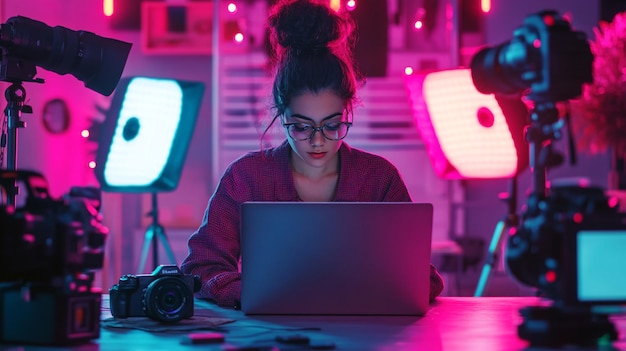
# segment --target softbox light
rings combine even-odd
[[[193,132],[204,91],[204,83],[161,78],[139,77],[130,77],[121,79],[116,89],[100,135],[95,171],[103,191],[120,192],[157,192],[174,190],[178,184],[186,155]]]
[[[521,97],[498,97],[479,93],[473,85],[469,69],[453,69],[424,74],[406,75],[405,81],[412,107],[413,116],[427,150],[436,174],[445,179],[467,179],[510,178],[528,167],[528,149],[524,136],[528,110]]]

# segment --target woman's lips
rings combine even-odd
[[[319,153],[314,152],[310,152],[309,155],[313,158],[318,159],[323,158],[326,154],[326,152],[317,152]]]

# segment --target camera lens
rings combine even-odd
[[[117,85],[132,44],[117,40],[101,37],[93,33],[85,31],[75,31],[59,26],[51,27],[42,22],[21,16],[10,17],[5,25],[0,26],[0,45],[11,54],[20,59],[31,62],[47,70],[63,75],[69,73],[85,83],[86,87],[104,95],[110,95]]]
[[[536,80],[538,75],[533,71],[541,69],[541,57],[537,55],[538,50],[528,45],[522,40],[515,38],[511,41],[492,48],[484,48],[475,54],[470,64],[473,83],[479,92],[486,94],[498,93],[507,94],[512,94],[523,90],[530,87],[532,82]]]
[[[191,310],[193,307],[193,296],[191,291],[180,278],[164,277],[156,280],[149,284],[145,292],[145,301],[146,315],[153,319],[164,322],[176,322],[191,315]]]

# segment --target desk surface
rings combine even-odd
[[[198,301],[195,306],[197,315],[227,318],[235,321],[219,327],[219,331],[226,335],[226,344],[239,345],[254,343],[272,343],[276,335],[303,334],[318,342],[333,342],[338,350],[412,350],[462,350],[475,351],[542,350],[538,348],[529,348],[528,343],[517,336],[517,327],[522,320],[518,309],[528,306],[542,304],[539,299],[531,297],[441,297],[424,317],[397,316],[246,316],[240,311],[220,308],[203,301]],[[101,337],[89,343],[75,347],[71,350],[93,351],[126,350],[221,350],[224,344],[210,345],[187,345],[180,342],[187,332],[151,333],[133,329],[102,328]],[[602,350],[626,350],[626,317],[617,316],[612,319],[620,332],[620,338],[611,348]],[[64,350],[64,348],[26,346],[0,346],[0,350],[22,351],[31,350]],[[279,346],[281,350],[311,350],[307,347]],[[105,310],[102,317],[109,315]]]

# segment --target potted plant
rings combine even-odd
[[[594,57],[593,70],[594,82],[584,86],[582,96],[579,101],[581,110],[574,122],[577,133],[579,147],[592,154],[604,152],[608,152],[611,156],[611,168],[609,176],[609,189],[618,189],[620,176],[617,172],[620,166],[623,170],[623,163],[626,158],[626,11],[616,15],[611,22],[601,21],[594,30],[595,40],[590,40],[590,47]]]

